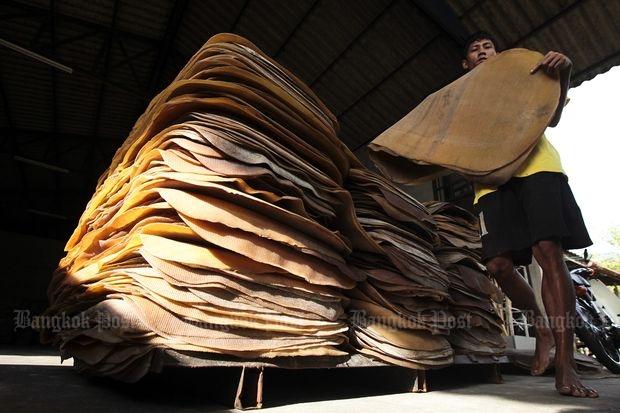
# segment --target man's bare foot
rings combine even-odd
[[[547,327],[538,327],[536,330],[536,346],[535,353],[531,368],[531,374],[535,376],[542,375],[548,367],[550,363],[550,359],[549,354],[555,343],[551,330]]]
[[[600,396],[597,391],[582,384],[574,368],[570,363],[565,363],[569,365],[561,368],[556,365],[556,374],[555,378],[556,382],[556,388],[559,393],[566,396],[581,397],[596,398]]]

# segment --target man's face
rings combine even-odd
[[[486,61],[489,57],[497,55],[494,45],[492,41],[488,39],[481,39],[473,42],[469,45],[466,57],[462,62],[462,65],[465,70],[471,70],[480,64]]]

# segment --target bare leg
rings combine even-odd
[[[549,353],[554,344],[553,336],[545,318],[537,304],[533,290],[527,282],[516,271],[511,257],[507,255],[501,255],[490,259],[487,263],[487,268],[497,281],[503,291],[510,299],[516,307],[525,312],[528,319],[534,326],[536,337],[536,349],[531,371],[532,375],[540,375],[546,370],[549,364]]]
[[[563,259],[562,249],[557,241],[543,240],[534,245],[533,252],[536,259],[542,268],[543,272],[542,293],[546,311],[550,321],[556,344],[555,364],[556,368],[556,388],[561,394],[579,397],[598,397],[596,390],[584,386],[580,381],[576,372],[576,367],[573,354],[575,306],[576,299],[570,275]]]

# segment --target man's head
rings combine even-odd
[[[492,35],[483,31],[472,34],[465,43],[464,58],[462,61],[462,67],[467,71],[471,70],[488,59],[488,58],[497,54],[496,45],[497,43]]]

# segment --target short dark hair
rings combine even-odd
[[[477,41],[486,39],[492,42],[497,52],[500,51],[495,37],[489,33],[485,31],[477,31],[469,36],[466,40],[464,47],[463,54],[465,58],[468,53],[469,46],[473,43]]]

